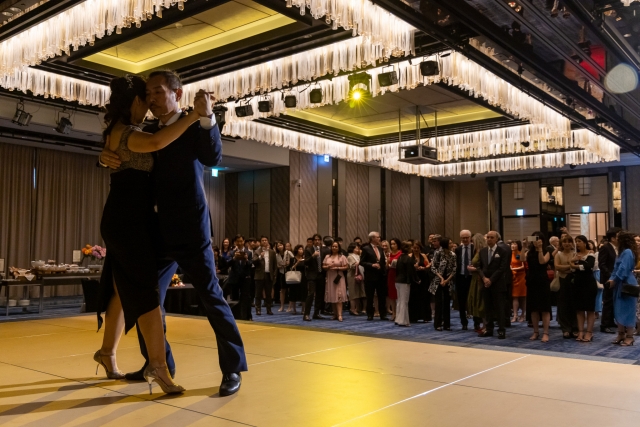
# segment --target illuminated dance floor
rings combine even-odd
[[[640,426],[640,366],[531,353],[519,348],[512,351],[406,341],[248,322],[239,324],[246,347],[249,365],[240,394],[222,399],[217,394],[221,376],[218,368],[216,341],[205,318],[167,316],[168,334],[177,362],[176,381],[188,390],[183,396],[167,397],[156,385],[149,396],[147,384],[105,380],[102,367],[96,377],[92,356],[101,344],[101,333],[96,333],[95,317],[89,315],[14,322],[0,324],[0,426],[280,426],[322,427],[341,426],[467,426],[471,427],[492,426]],[[119,368],[125,372],[137,369],[143,364],[134,330],[120,342]],[[600,334],[599,339],[614,338]]]

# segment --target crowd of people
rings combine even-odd
[[[436,331],[451,331],[451,311],[457,309],[463,330],[468,330],[470,321],[479,337],[492,337],[497,325],[497,338],[503,339],[512,323],[526,322],[533,330],[530,340],[549,341],[553,306],[557,306],[556,319],[564,339],[574,339],[579,342],[592,342],[595,322],[599,317],[601,333],[618,333],[613,345],[632,346],[639,316],[637,275],[640,271],[640,237],[613,227],[598,245],[584,236],[571,236],[564,228],[560,237],[548,238],[540,231],[522,240],[504,242],[497,231],[473,234],[468,230],[462,231],[457,242],[437,234],[430,234],[426,246],[417,240],[381,239],[379,232],[371,232],[366,243],[359,236],[346,246],[341,238],[323,237],[318,234],[295,246],[281,241],[271,243],[267,237],[245,239],[242,235],[224,239],[214,251],[218,274],[227,277],[223,285],[229,299],[239,301],[240,318],[247,321],[262,315],[263,301],[267,316],[271,314],[274,301],[279,305],[278,311],[298,314],[298,305],[305,321],[325,319],[327,314],[337,321],[343,321],[343,309],[353,316],[366,315],[367,320],[393,320],[398,327],[407,327],[415,323],[432,323]]]

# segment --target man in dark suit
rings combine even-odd
[[[494,322],[495,317],[498,321],[498,338],[502,339],[506,338],[506,333],[505,329],[506,323],[505,308],[507,285],[505,281],[506,272],[510,272],[510,255],[503,246],[498,245],[498,233],[494,231],[490,231],[486,236],[488,247],[483,248],[480,254],[480,269],[482,273],[485,289],[484,293],[486,310],[488,319],[485,332],[481,333],[479,337],[488,337],[493,336]],[[468,267],[471,272],[476,270],[472,267]]]
[[[512,251],[510,245],[504,242],[500,234],[496,232],[496,236],[498,240],[497,245],[503,248],[507,252],[509,261],[509,269],[505,273],[505,283],[507,289],[505,295],[505,309],[504,309],[506,318],[505,322],[507,327],[511,327],[512,298],[513,274],[510,268],[510,264],[512,255]]]
[[[387,312],[386,304],[387,284],[385,279],[387,266],[386,260],[384,252],[380,246],[380,234],[372,231],[369,235],[369,243],[363,246],[360,258],[360,266],[364,267],[364,274],[365,290],[367,302],[367,320],[373,320],[374,312],[374,296],[377,292],[378,300],[378,308],[381,320],[387,320],[386,314]]]
[[[183,135],[168,146],[154,153],[154,165],[153,174],[157,216],[160,232],[158,245],[160,256],[158,263],[160,307],[163,307],[167,289],[178,266],[189,277],[200,298],[216,336],[220,366],[223,376],[219,392],[221,396],[233,394],[241,388],[241,372],[247,370],[247,366],[243,343],[235,321],[218,282],[211,243],[212,234],[209,209],[205,195],[203,182],[204,166],[216,166],[221,162],[222,154],[221,136],[213,114],[209,95],[202,91],[195,96],[194,105],[200,105],[200,123],[193,124]],[[147,83],[147,101],[151,111],[160,121],[145,127],[144,131],[152,133],[177,121],[183,113],[178,104],[182,95],[182,85],[179,77],[171,71],[155,71],[150,74]],[[126,375],[128,380],[144,381],[143,372],[149,361],[144,340],[139,332],[140,349],[146,361],[141,370]],[[120,163],[119,156],[105,148],[100,157],[100,164],[116,169]],[[171,373],[176,373],[170,346],[166,341],[167,363]]]
[[[255,305],[256,315],[261,315],[261,309],[263,293],[264,292],[266,303],[266,311],[268,315],[274,315],[271,309],[272,303],[272,290],[277,278],[277,272],[278,274],[276,255],[275,251],[269,247],[269,239],[263,235],[260,239],[260,248],[255,251],[253,259],[253,263],[255,267],[254,277],[255,283]]]
[[[235,248],[231,254],[231,259],[229,262],[229,284],[235,288],[239,289],[240,317],[243,320],[252,320],[251,305],[253,294],[251,291],[252,259],[252,254],[244,245],[245,243],[242,235],[238,235],[234,238]]]
[[[320,313],[324,306],[324,299],[326,275],[322,267],[322,263],[324,259],[330,252],[331,241],[328,247],[322,246],[323,240],[319,234],[313,235],[313,245],[305,248],[304,258],[305,260],[305,275],[307,282],[307,296],[304,309],[303,321],[311,321],[310,312],[311,314],[311,307],[315,300],[313,319],[320,320],[324,319]]]
[[[474,246],[471,242],[471,232],[468,230],[462,230],[460,233],[461,244],[456,249],[456,261],[457,265],[456,270],[456,289],[460,318],[463,330],[468,330],[467,307],[467,300],[471,282],[472,275],[468,268],[474,256]],[[479,323],[474,317],[474,325],[476,330],[479,329]]]
[[[612,273],[617,255],[617,238],[620,228],[610,228],[605,235],[608,242],[601,247],[598,254],[598,261],[600,272],[600,283],[604,284],[603,297],[603,303],[600,332],[611,333],[615,333],[617,327],[614,321],[613,296],[613,289],[610,288],[608,283]]]

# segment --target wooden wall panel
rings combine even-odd
[[[289,167],[271,168],[271,213],[270,236],[272,240],[281,240],[285,242],[289,240],[290,196],[290,188],[289,184],[290,178],[290,172]]]
[[[445,203],[444,182],[430,179],[425,179],[425,213],[426,217],[425,226],[426,227],[425,232],[426,235],[433,233],[441,234],[445,232]]]
[[[224,217],[225,219],[225,236],[232,239],[238,232],[238,173],[225,173],[225,207],[224,205],[225,213]]]
[[[301,242],[299,225],[300,209],[300,199],[301,187],[298,186],[297,181],[300,177],[300,157],[301,153],[294,151],[289,151],[289,187],[290,191],[289,206],[289,241],[293,244],[297,244]]]
[[[301,181],[300,196],[299,235],[299,243],[306,243],[306,238],[318,232],[318,209],[317,166],[317,157],[311,154],[300,153],[300,177]]]
[[[387,189],[391,189],[387,193],[387,198],[390,198],[391,203],[388,207],[387,212],[388,223],[387,228],[389,232],[386,238],[397,238],[404,240],[411,238],[411,203],[410,198],[411,192],[410,175],[396,172],[391,172],[391,182],[387,184]]]
[[[347,242],[353,241],[354,237],[359,236],[358,229],[358,165],[348,162],[346,165],[346,180],[345,184],[346,202],[346,234],[343,238]]]
[[[364,165],[357,165],[357,222],[356,233],[352,238],[358,236],[365,240],[370,231],[369,229],[369,167]]]

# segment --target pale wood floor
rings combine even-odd
[[[221,375],[218,369],[216,343],[206,319],[168,317],[168,336],[173,346],[178,365],[177,381],[189,391],[180,397],[164,397],[156,385],[150,397],[146,384],[105,380],[102,369],[96,377],[92,356],[102,340],[93,316],[0,323],[0,426],[242,426],[411,426],[464,427],[640,426],[640,366],[440,345],[407,342],[245,323],[239,324],[246,346],[250,371],[244,375],[242,390],[237,396],[219,398],[217,393]],[[133,330],[122,342],[119,354],[119,365],[124,371],[137,369],[142,362]]]

